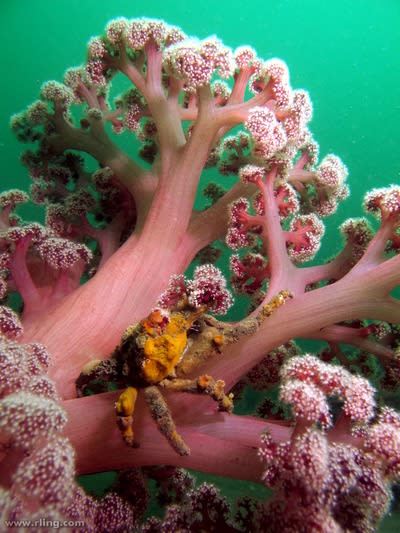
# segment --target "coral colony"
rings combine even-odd
[[[393,407],[400,375],[399,352],[400,304],[392,292],[400,282],[400,186],[374,189],[363,200],[369,218],[348,219],[340,226],[344,248],[326,264],[309,263],[318,251],[324,232],[324,221],[349,194],[346,167],[336,155],[328,154],[319,161],[318,146],[307,127],[313,111],[307,91],[291,89],[286,64],[277,59],[261,60],[248,45],[232,51],[213,36],[201,42],[160,21],[119,19],[109,22],[104,35],[89,40],[86,64],[66,71],[63,84],[52,80],[41,87],[40,99],[12,118],[11,127],[20,141],[31,145],[21,158],[32,179],[30,195],[15,189],[1,194],[0,362],[1,520],[15,530],[24,529],[16,520],[36,520],[36,530],[51,531],[55,523],[73,531],[226,532],[373,532],[392,504],[392,488],[400,473],[400,416]],[[212,484],[197,485],[184,468],[266,484],[272,495],[265,502],[245,497],[231,506]],[[101,500],[87,495],[74,479],[78,474],[118,470],[117,481]],[[245,387],[268,392],[253,416],[232,413]],[[14,208],[30,199],[46,208],[46,225],[21,221]],[[162,518],[142,519],[149,498],[148,479],[157,480],[159,502],[167,507]],[[232,292],[248,296],[248,313],[233,324],[220,318],[233,303]],[[229,281],[214,264],[225,241],[231,251]],[[293,339],[323,340],[319,354],[303,354]],[[112,99],[109,92],[114,77],[124,78],[128,90]],[[124,131],[133,148],[129,155],[118,146],[114,135]],[[198,189],[209,199],[206,209],[193,208]],[[211,182],[205,168],[220,172],[218,184]],[[192,276],[183,275],[193,261]]]

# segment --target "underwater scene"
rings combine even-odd
[[[0,531],[180,533],[340,533],[396,532],[400,530],[400,24],[400,0],[266,0],[217,2],[104,0],[2,0],[0,151]]]

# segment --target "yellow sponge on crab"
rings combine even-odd
[[[121,393],[118,400],[115,405],[116,411],[119,416],[130,416],[133,414],[136,400],[138,393],[137,389],[133,387],[128,387],[125,391]]]

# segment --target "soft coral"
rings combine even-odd
[[[261,421],[251,417],[214,413],[207,398],[201,400],[184,394],[167,394],[178,428],[193,451],[189,457],[179,458],[156,433],[140,399],[137,408],[137,429],[142,445],[139,450],[125,449],[114,423],[112,408],[113,393],[72,400],[75,380],[88,360],[106,358],[113,351],[126,327],[145,317],[168,285],[169,277],[183,273],[201,248],[224,236],[230,226],[228,242],[233,248],[251,247],[232,261],[236,286],[254,297],[254,315],[283,288],[295,297],[261,324],[255,335],[245,336],[205,363],[203,370],[224,379],[230,389],[273,349],[298,336],[353,343],[358,319],[400,323],[400,305],[390,292],[400,283],[399,256],[385,254],[397,252],[398,211],[396,187],[367,197],[366,208],[381,211],[381,226],[376,235],[364,220],[346,222],[341,229],[347,240],[344,250],[327,264],[299,267],[295,265],[315,255],[323,233],[321,218],[331,214],[348,193],[346,167],[331,153],[317,166],[318,148],[307,127],[313,109],[306,91],[292,91],[286,66],[280,60],[261,61],[249,47],[232,52],[214,37],[201,41],[187,38],[181,31],[160,21],[119,19],[108,24],[104,35],[90,40],[86,65],[66,72],[65,84],[50,82],[42,86],[41,99],[11,121],[20,141],[39,143],[35,152],[27,151],[22,158],[34,182],[32,193],[37,202],[46,204],[49,229],[9,223],[2,235],[2,267],[9,290],[20,292],[24,302],[24,341],[37,341],[47,346],[53,357],[50,369],[69,416],[66,432],[78,453],[78,469],[83,472],[159,463],[178,464],[234,477],[259,479],[261,468],[255,453],[260,431],[267,423],[276,441],[288,440],[291,430],[283,423]],[[224,194],[217,194],[211,207],[199,212],[193,208],[202,170],[214,165],[224,174],[238,174],[243,178]],[[115,132],[137,132],[143,163],[125,153],[111,137],[109,126]],[[122,72],[134,86],[112,104],[108,92],[112,79]],[[396,330],[385,349],[385,359],[397,365]],[[96,158],[100,168],[91,176],[77,150]],[[381,355],[379,339],[359,345]],[[86,245],[93,249],[95,258],[79,284],[90,254]],[[2,205],[2,224],[9,216],[11,202]],[[72,105],[86,106],[77,121]],[[61,257],[69,258],[68,268],[63,268]],[[226,136],[235,127],[248,129]],[[201,284],[207,285],[206,269]],[[349,428],[341,428],[341,439]],[[248,200],[258,192],[253,204]],[[95,443],[95,454],[88,443]],[[274,380],[280,368],[274,368]]]

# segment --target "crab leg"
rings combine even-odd
[[[151,414],[161,432],[166,438],[172,447],[180,456],[190,455],[190,450],[178,433],[171,414],[165,401],[160,391],[154,386],[150,386],[145,389],[145,399],[150,408]]]
[[[232,412],[233,408],[233,393],[226,395],[224,391],[224,386],[225,384],[223,380],[219,380],[215,381],[210,375],[203,375],[195,379],[181,379],[175,378],[172,380],[164,379],[159,385],[169,390],[194,393],[203,393],[208,395],[218,403],[219,411]]]
[[[107,384],[111,382],[119,383],[120,379],[118,368],[118,361],[112,357],[110,359],[100,360],[93,360],[85,365],[75,382],[76,387],[77,397],[81,397],[86,395],[86,389],[91,382],[98,382],[96,386],[95,383],[92,388],[98,392],[102,392],[107,391]]]

